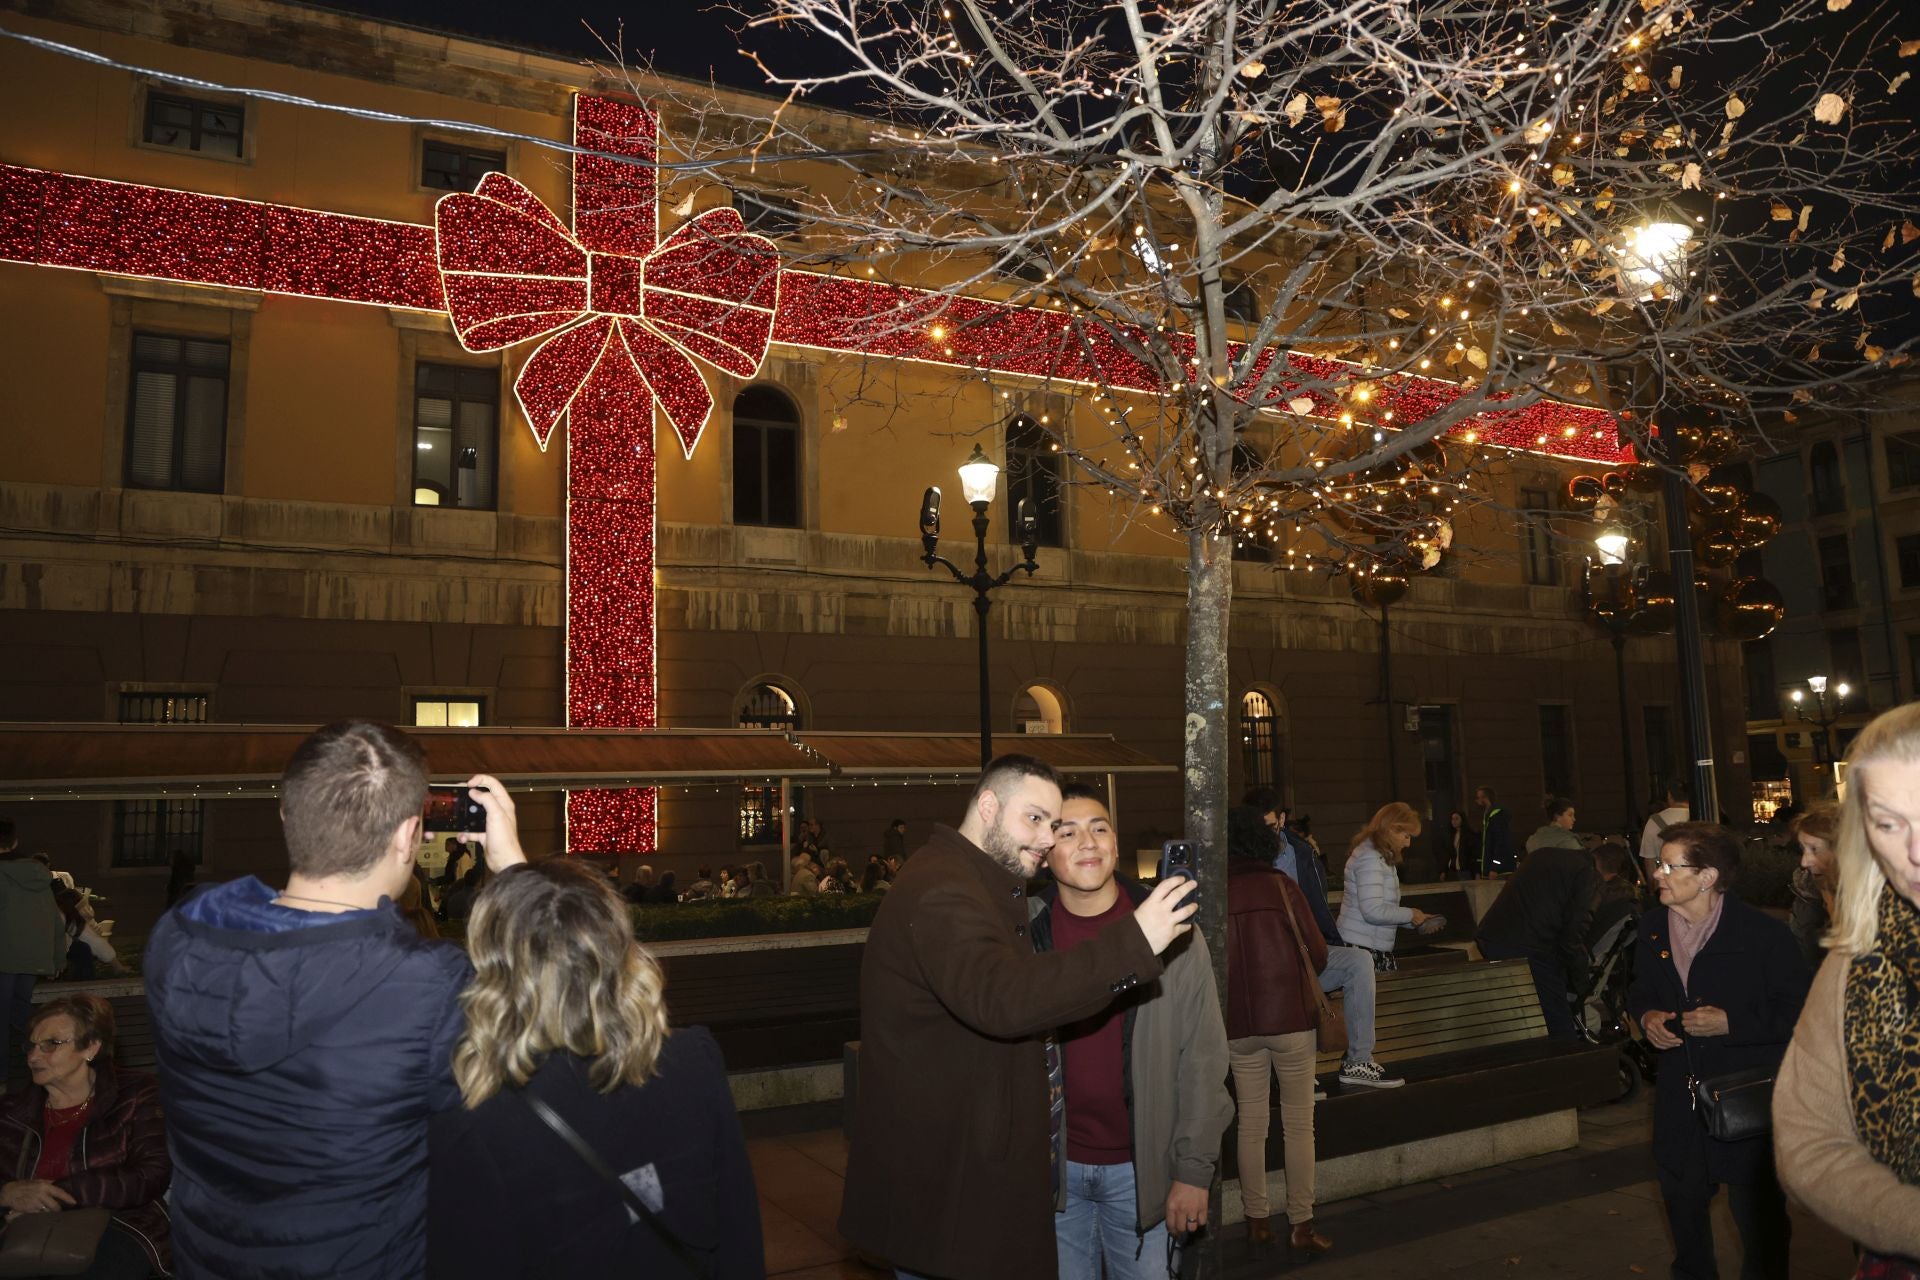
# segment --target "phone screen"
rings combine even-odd
[[[468,796],[468,788],[461,786],[431,786],[428,791],[423,811],[423,827],[426,831],[442,833],[471,833],[484,832],[486,825],[486,810]]]

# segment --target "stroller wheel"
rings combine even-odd
[[[1631,1051],[1624,1048],[1615,1056],[1620,1088],[1614,1101],[1623,1102],[1633,1099],[1639,1092],[1643,1084],[1643,1079],[1639,1065]]]

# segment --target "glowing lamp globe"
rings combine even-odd
[[[971,455],[959,468],[964,497],[969,504],[982,505],[991,503],[996,493],[999,467],[983,453],[977,442]]]
[[[1618,566],[1625,563],[1630,540],[1626,532],[1615,526],[1609,526],[1596,536],[1595,543],[1601,563],[1608,566]]]

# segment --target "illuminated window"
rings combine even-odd
[[[733,503],[735,524],[780,527],[800,526],[800,415],[791,401],[777,388],[762,385],[749,387],[736,396],[733,407]]]
[[[1027,734],[1059,734],[1065,732],[1066,717],[1063,699],[1051,689],[1041,684],[1032,684],[1023,689],[1016,702],[1014,727],[1020,732]]]
[[[243,155],[244,107],[241,103],[219,102],[174,94],[149,91],[147,95],[143,137],[150,144],[208,155],[238,159]]]
[[[1249,789],[1259,786],[1279,788],[1281,784],[1279,760],[1279,718],[1273,702],[1267,694],[1258,690],[1250,690],[1242,697],[1240,714],[1244,773],[1243,787]]]
[[[471,192],[488,172],[507,172],[505,152],[472,148],[446,142],[427,140],[422,143],[420,185],[426,188],[451,191]]]
[[[128,487],[218,493],[224,486],[226,409],[228,396],[229,345],[224,341],[143,333],[134,335],[132,346],[132,379],[124,475]]]
[[[176,851],[186,854],[196,866],[202,860],[203,802],[197,799],[156,798],[118,801],[115,805],[111,864],[117,868],[167,867]],[[208,720],[210,695],[204,692],[174,692],[129,692],[120,694],[119,721],[128,724],[180,725],[203,724]]]
[[[780,786],[750,785],[742,786],[738,814],[738,835],[741,845],[780,844],[782,820]],[[793,695],[776,684],[762,683],[751,687],[742,699],[736,718],[738,727],[774,730],[791,730],[800,728],[799,708]]]
[[[495,505],[498,438],[499,368],[422,363],[416,367],[414,505],[490,509]]]
[[[429,695],[414,697],[414,726],[419,727],[478,727],[483,723],[483,699],[468,697],[445,697]]]
[[[1521,491],[1521,527],[1524,577],[1529,584],[1546,586],[1559,585],[1558,561],[1553,552],[1550,518],[1551,510],[1549,497],[1545,490],[1526,489]]]

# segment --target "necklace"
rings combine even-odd
[[[97,1077],[91,1067],[88,1072],[88,1088],[86,1096],[78,1103],[64,1107],[54,1107],[50,1094],[45,1109],[65,1115],[83,1111],[89,1107],[94,1095]]]
[[[276,896],[279,898],[310,902],[339,907],[346,910],[357,911],[370,909],[358,904],[350,904],[328,899],[295,894],[287,891],[282,891]]]

